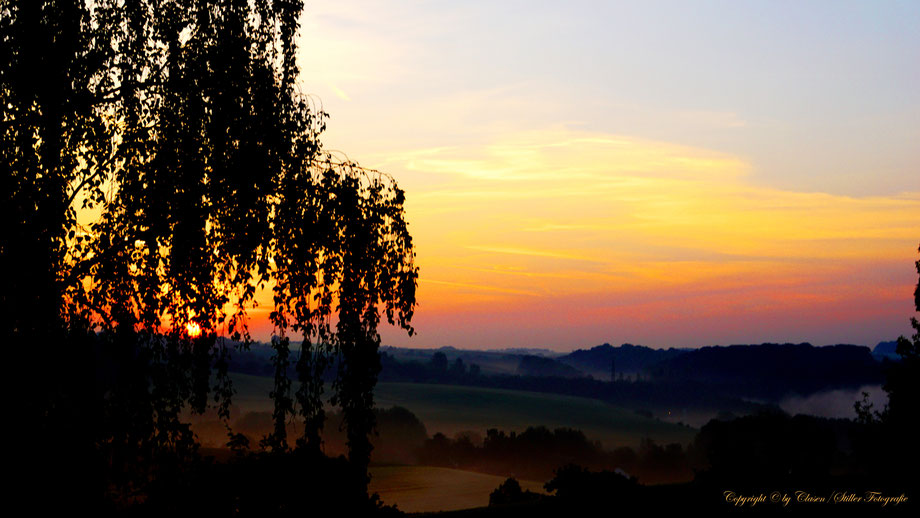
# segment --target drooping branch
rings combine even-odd
[[[2,243],[4,254],[22,244],[20,257],[42,256],[24,269],[31,279],[42,277],[41,318],[13,310],[18,326],[36,330],[44,318],[93,337],[107,370],[99,390],[106,397],[97,402],[106,424],[96,444],[104,456],[140,466],[155,466],[156,451],[193,452],[195,440],[181,415],[215,404],[226,421],[233,388],[228,373],[231,348],[219,335],[249,342],[247,316],[262,286],[271,288],[275,355],[275,429],[265,443],[271,449],[287,449],[286,422],[298,415],[305,425],[298,447],[319,449],[323,424],[326,372],[334,363],[339,369],[332,393],[343,406],[353,461],[367,464],[373,420],[373,388],[379,368],[377,327],[383,319],[411,332],[417,274],[403,209],[404,195],[390,176],[324,150],[320,140],[328,117],[312,98],[298,94],[297,33],[302,1],[283,0],[251,2],[142,0],[135,2],[16,2],[3,2],[0,99],[5,107],[0,143],[4,169],[16,182],[6,204],[23,214],[37,206]],[[34,78],[23,73],[26,57],[49,66]],[[86,207],[73,207],[85,195]],[[299,353],[293,340],[302,337]],[[287,379],[292,366],[297,380]]]

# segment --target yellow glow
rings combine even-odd
[[[189,337],[196,338],[200,336],[202,332],[199,324],[193,322],[189,322],[191,323],[186,324],[186,331]]]
[[[332,84],[329,84],[329,87],[336,96],[341,99],[345,101],[351,101],[351,99],[345,91],[338,87]]]
[[[607,319],[684,318],[674,309],[691,302],[694,315],[741,315],[759,311],[812,312],[821,305],[862,297],[888,300],[900,296],[895,284],[866,283],[874,270],[894,264],[911,265],[920,231],[920,193],[858,198],[821,193],[794,192],[758,185],[750,180],[753,167],[738,157],[669,143],[567,130],[524,131],[472,148],[429,148],[392,155],[388,168],[407,190],[407,212],[417,247],[421,273],[419,318],[463,320],[464,316],[498,313],[511,320],[549,306],[567,319],[603,321]]]
[[[709,318],[711,328],[749,330],[751,315],[770,315],[780,323],[803,318],[853,320],[910,297],[894,273],[898,264],[909,277],[920,232],[920,192],[907,192],[894,196],[856,197],[782,190],[752,182],[753,166],[738,157],[686,146],[613,135],[555,129],[511,133],[477,146],[444,146],[392,152],[385,164],[367,163],[390,172],[407,192],[406,213],[417,250],[419,308],[413,321],[420,337],[407,345],[439,345],[437,332],[452,325],[465,330],[473,318],[481,330],[491,326],[503,335],[544,325],[554,329],[607,325],[643,331],[662,324],[692,326]],[[270,288],[258,290],[259,307],[250,311],[252,336],[263,340],[272,332],[267,317],[272,304]],[[188,336],[200,336],[201,328],[189,323]]]

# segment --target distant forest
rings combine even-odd
[[[448,384],[531,391],[592,398],[628,408],[652,411],[667,408],[694,410],[726,411],[743,414],[766,409],[788,395],[804,396],[831,389],[857,387],[884,382],[887,366],[895,361],[884,355],[874,355],[868,347],[849,345],[816,347],[805,343],[717,346],[694,349],[656,349],[628,344],[616,347],[607,344],[562,355],[532,350],[521,352],[486,352],[448,348],[433,350],[386,348],[382,349],[379,381]],[[254,344],[249,351],[231,358],[229,368],[231,372],[265,376],[274,374],[270,347]]]

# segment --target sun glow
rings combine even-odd
[[[186,331],[189,337],[196,338],[201,335],[201,329],[198,323],[191,322],[186,325]]]

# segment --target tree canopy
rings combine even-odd
[[[914,333],[910,339],[903,336],[898,337],[896,351],[900,358],[899,362],[890,368],[886,383],[883,388],[888,393],[889,401],[883,417],[895,428],[908,437],[917,432],[916,417],[920,409],[920,321],[913,315],[910,320]],[[914,291],[914,305],[916,311],[920,313],[920,277],[918,281]],[[919,278],[920,274],[920,260],[916,260],[915,266]],[[914,447],[914,453],[919,452],[920,448]]]
[[[404,194],[390,176],[335,157],[319,142],[328,116],[298,88],[297,35],[303,2],[296,0],[95,0],[2,0],[0,28],[0,165],[7,188],[3,190],[2,268],[14,274],[2,292],[5,340],[23,352],[44,344],[53,381],[36,402],[42,420],[58,411],[63,421],[77,406],[98,418],[91,440],[111,471],[140,470],[164,451],[174,456],[194,449],[194,437],[179,417],[187,408],[200,413],[212,404],[227,418],[233,389],[225,368],[236,343],[245,348],[250,339],[247,320],[260,289],[270,290],[275,370],[275,431],[261,443],[269,451],[289,448],[284,423],[298,414],[305,424],[297,446],[318,449],[323,418],[323,371],[337,365],[332,400],[343,409],[352,461],[366,467],[371,447],[373,389],[380,366],[378,327],[383,319],[411,333],[417,278],[413,246],[404,216]],[[299,384],[288,379],[292,339],[304,338],[296,364]],[[97,373],[95,387],[80,383],[78,369]]]

